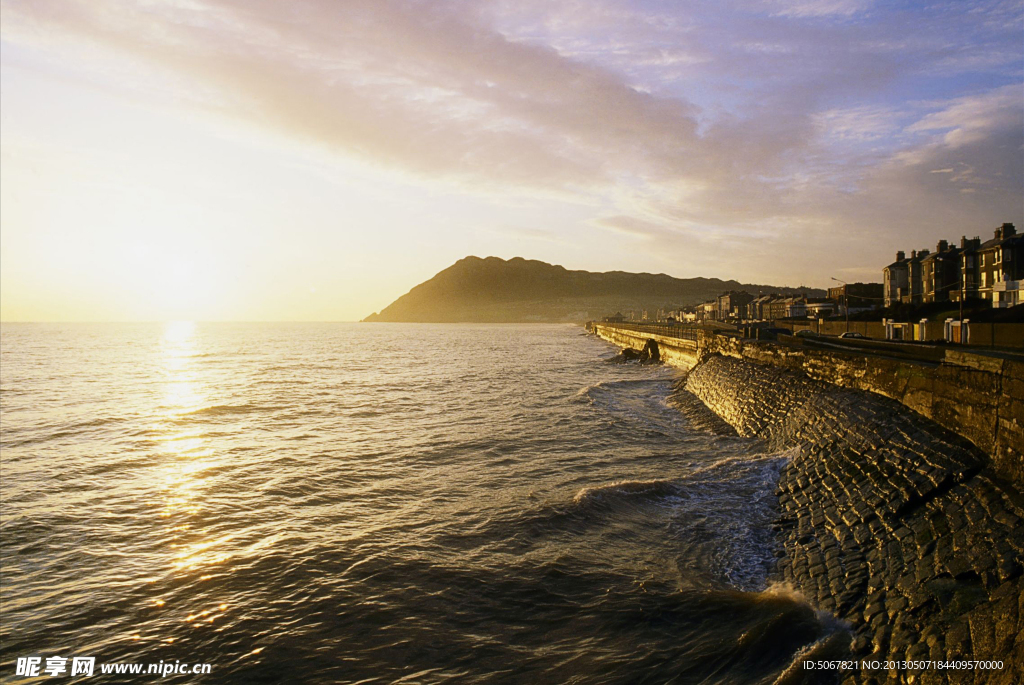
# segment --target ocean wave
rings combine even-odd
[[[582,488],[573,499],[573,503],[578,506],[587,506],[598,503],[607,503],[612,500],[619,499],[641,500],[662,498],[675,496],[679,494],[679,486],[676,482],[669,480],[659,480],[637,481],[624,480],[606,485]]]
[[[211,405],[178,414],[177,418],[189,418],[207,416],[218,416],[242,414],[246,414],[275,408],[273,407],[262,406],[250,403],[244,403],[242,404],[223,404]]]
[[[764,587],[774,566],[778,543],[771,528],[776,504],[774,490],[782,470],[794,455],[795,449],[777,453],[754,453],[730,455],[699,466],[678,479],[678,490],[671,529],[675,537],[690,550],[690,555],[681,563],[689,569],[705,573],[735,588],[751,591]]]
[[[817,636],[795,652],[788,666],[776,678],[771,685],[799,685],[807,682],[807,671],[804,665],[804,661],[831,661],[849,658],[853,635],[851,625],[837,618],[831,614],[816,607],[800,592],[788,583],[775,583],[756,595],[756,601],[765,602],[775,602],[780,598],[804,607],[813,614],[817,629]],[[827,679],[834,677],[829,673],[821,673]]]
[[[592,384],[580,389],[575,395],[582,396],[588,395],[594,391],[610,391],[624,389],[631,389],[641,386],[665,386],[668,380],[665,378],[643,378],[639,379],[630,379],[606,381],[602,381]]]
[[[705,478],[709,475],[717,475],[728,480],[747,480],[755,484],[774,487],[783,468],[791,461],[799,457],[801,452],[801,446],[797,446],[776,452],[756,452],[730,455],[713,460],[697,467],[684,477],[688,480]]]
[[[86,420],[59,425],[45,426],[32,430],[31,434],[24,437],[4,440],[0,444],[5,448],[23,447],[59,439],[78,436],[93,430],[123,423],[127,421],[128,417],[98,416]]]

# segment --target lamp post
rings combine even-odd
[[[967,272],[967,255],[962,253],[961,257],[963,266],[958,274],[960,283],[960,289],[959,316],[960,320],[959,331],[959,342],[962,346],[965,342],[964,335],[964,328],[963,313],[965,294],[965,284]]]
[[[846,315],[846,332],[849,332],[850,329],[849,324],[849,317],[848,294],[847,290],[848,284],[844,281],[831,276],[831,280],[836,281],[843,284],[843,297],[844,307]]]

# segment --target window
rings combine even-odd
[[[981,266],[985,266],[986,264],[986,254],[983,253],[981,256],[981,263],[980,261]]]
[[[1005,254],[1005,261],[1010,262],[1012,262],[1013,254],[1012,250],[1007,250]]]
[[[982,272],[981,277],[981,286],[983,287],[987,287],[988,283],[987,282],[988,272]]]

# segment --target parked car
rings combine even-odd
[[[860,333],[851,331],[842,333],[839,337],[842,339],[865,339],[865,336]]]
[[[809,329],[802,329],[804,330],[797,331],[794,335],[801,338],[814,338],[819,337],[817,333]]]

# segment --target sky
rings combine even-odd
[[[466,255],[531,258],[591,271],[621,270],[818,288],[843,281],[877,281],[897,250],[934,249],[939,239],[987,238],[1005,221],[1024,229],[1024,2],[1015,1],[731,0],[680,2],[517,0],[291,0],[0,0],[0,318],[6,321],[359,320]]]

